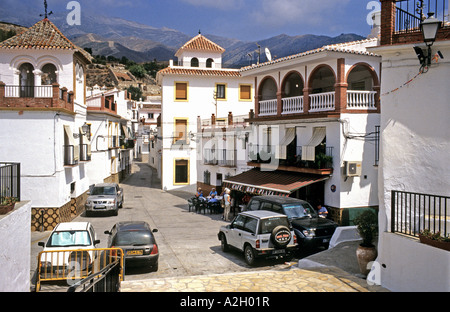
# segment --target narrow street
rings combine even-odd
[[[110,229],[117,221],[140,220],[148,222],[152,228],[159,229],[155,236],[159,249],[159,268],[156,273],[144,268],[126,268],[125,280],[141,280],[150,278],[190,276],[254,271],[286,266],[283,260],[275,261],[261,260],[256,267],[249,267],[240,253],[233,251],[225,253],[221,251],[217,235],[219,228],[228,222],[221,221],[221,214],[197,213],[188,211],[187,199],[193,195],[185,192],[173,191],[167,192],[161,190],[155,171],[145,163],[136,162],[133,166],[132,174],[120,184],[124,190],[125,198],[123,208],[120,209],[118,216],[109,216],[111,215],[87,217],[83,214],[72,221],[88,221],[92,223],[101,242],[99,248],[107,247],[107,235],[103,232]],[[33,233],[32,252],[31,275],[32,277],[36,269],[36,258],[42,247],[37,246],[38,241],[45,241],[50,232]]]

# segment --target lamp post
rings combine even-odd
[[[420,27],[422,33],[424,37],[424,41],[428,48],[428,52],[426,60],[426,65],[430,65],[431,63],[431,47],[436,39],[437,33],[441,25],[441,21],[440,21],[434,17],[434,13],[428,13],[428,18],[427,18],[421,22]]]

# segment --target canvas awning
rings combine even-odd
[[[275,158],[280,159],[286,159],[287,155],[286,148],[295,138],[296,134],[296,130],[295,127],[291,127],[293,128],[287,128],[284,136],[280,142],[280,144],[276,146],[276,151]]]
[[[288,196],[293,192],[301,188],[314,183],[328,179],[329,176],[316,175],[303,173],[289,172],[279,170],[271,171],[261,171],[258,167],[250,170],[224,180],[222,186],[234,190],[259,195],[275,195]]]
[[[302,147],[302,154],[301,159],[307,161],[314,161],[315,159],[315,147],[321,143],[323,143],[322,142],[326,135],[326,128],[324,127],[316,127],[318,128],[314,128],[312,136],[308,144],[303,146]]]

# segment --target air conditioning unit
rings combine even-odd
[[[345,161],[344,166],[344,175],[349,177],[354,176],[361,176],[361,162],[359,161]]]

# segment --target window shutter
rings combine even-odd
[[[176,83],[176,99],[179,100],[187,100],[187,84],[185,83]]]
[[[243,100],[247,100],[251,99],[251,87],[249,86],[241,86],[240,89],[240,98]]]

